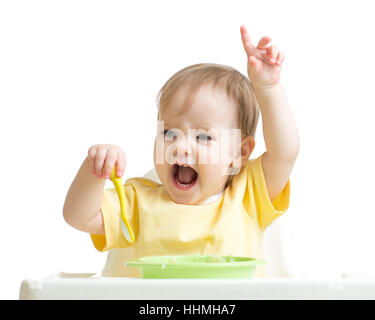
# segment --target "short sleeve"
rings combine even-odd
[[[247,168],[247,191],[249,192],[249,196],[254,202],[257,218],[262,229],[264,229],[270,225],[273,221],[287,211],[289,207],[290,191],[290,181],[289,179],[283,189],[275,199],[271,202],[268,194],[264,176],[262,166],[262,155],[254,160],[249,160],[246,166]]]
[[[115,189],[113,188],[104,190],[103,200],[100,209],[103,217],[105,234],[90,234],[93,244],[98,251],[106,251],[113,248],[125,248],[132,245],[126,239],[121,229],[121,214],[120,203]],[[125,191],[126,205],[125,209],[127,218],[136,238],[137,225],[136,220],[136,210],[137,212],[135,197],[136,196],[135,191],[131,185],[125,185]]]

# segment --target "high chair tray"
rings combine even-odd
[[[61,273],[38,279],[27,279],[21,282],[20,299],[45,300],[66,300],[71,299],[85,300],[89,299],[112,300],[225,300],[280,299],[375,299],[375,278],[341,279],[274,278],[256,279],[152,279],[102,277],[96,274]]]

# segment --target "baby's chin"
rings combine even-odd
[[[202,197],[200,191],[198,184],[194,186],[195,190],[186,191],[182,191],[178,192],[172,188],[176,188],[172,185],[171,184],[167,190],[166,190],[173,201],[178,204],[189,205],[198,205],[205,200]]]

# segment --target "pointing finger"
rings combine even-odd
[[[250,55],[250,49],[254,48],[254,44],[253,44],[245,26],[241,26],[240,29],[241,33],[241,37],[244,48],[248,56]]]

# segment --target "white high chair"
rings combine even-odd
[[[138,268],[124,268],[124,262],[134,256],[131,248],[109,250],[104,268],[97,274],[89,273],[85,274],[63,273],[63,272],[39,279],[26,279],[21,283],[20,294],[20,299],[111,299],[134,300],[228,300],[263,299],[375,299],[375,278],[353,279],[320,279],[302,278],[287,265],[285,253],[281,219],[277,219],[266,231],[263,240],[265,260],[269,263],[265,264],[266,278],[242,279],[141,279]],[[155,169],[151,169],[144,177],[160,182]]]

